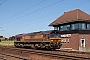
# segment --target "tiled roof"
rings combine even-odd
[[[83,21],[88,20],[90,20],[90,15],[84,12],[79,9],[75,9],[77,10],[71,10],[73,11],[66,12],[61,16],[54,21],[48,26],[51,26],[61,24],[68,23],[69,22],[80,21],[85,20]]]

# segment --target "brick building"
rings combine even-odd
[[[77,10],[73,10],[68,12],[64,12],[64,14],[51,23],[50,24],[49,26],[53,26],[54,28],[54,30],[59,30],[61,32],[62,44],[62,48],[71,48],[77,50],[90,51],[90,15],[84,12],[79,9],[75,9]]]

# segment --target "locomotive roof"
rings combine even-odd
[[[41,34],[49,34],[54,31],[56,30],[48,30],[46,31],[42,31],[29,33],[23,34],[17,34],[16,37],[24,36],[29,35]]]

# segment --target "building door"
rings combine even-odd
[[[81,47],[85,47],[85,39],[80,39],[80,43]]]

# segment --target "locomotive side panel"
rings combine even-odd
[[[28,35],[22,36],[22,40],[21,38],[22,42],[50,42],[49,35],[50,34],[37,34],[33,35]],[[48,35],[48,36],[47,37],[47,35]]]
[[[43,42],[43,38],[44,40],[43,35],[44,34],[37,34],[29,36],[31,37],[30,41],[33,42]]]
[[[22,42],[30,42],[30,38],[31,40],[30,35],[25,35],[21,37],[23,38]]]

